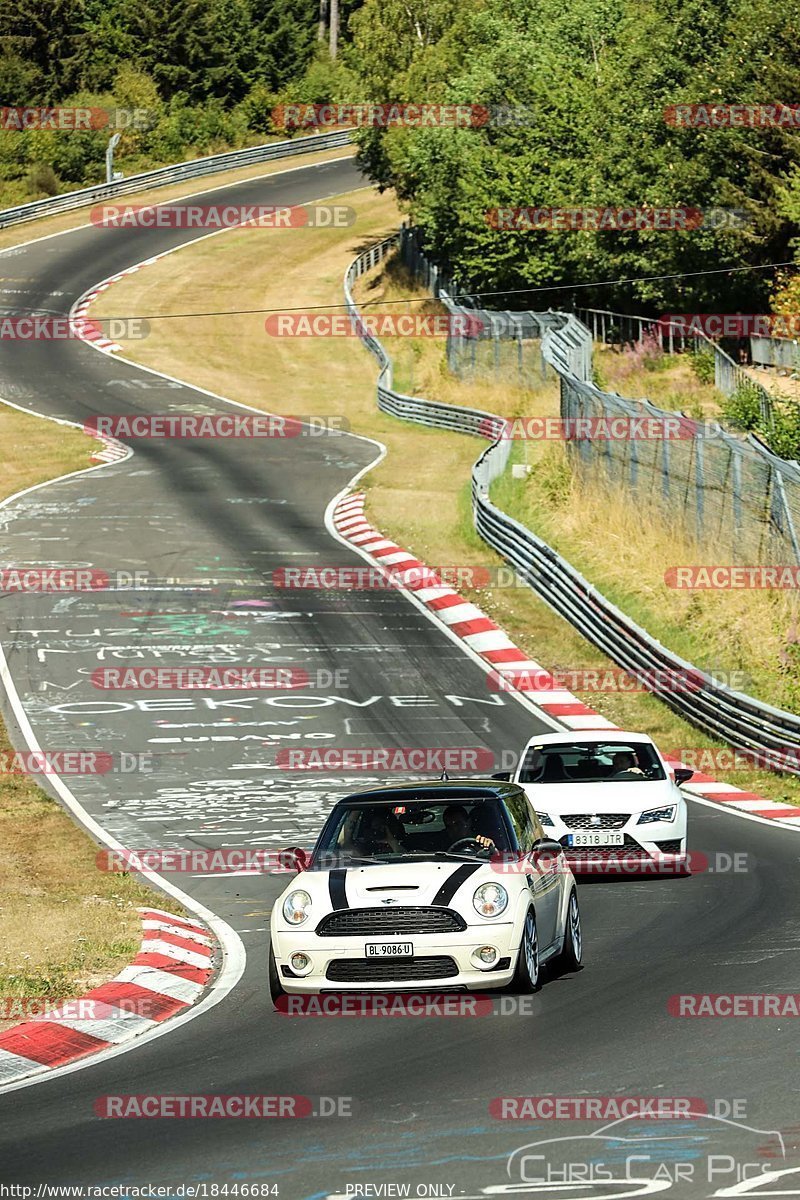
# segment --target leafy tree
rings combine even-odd
[[[0,0],[0,54],[7,58],[22,58],[29,66],[29,81],[36,84],[36,94],[23,97],[18,103],[29,105],[56,103],[81,82],[81,74],[87,50],[87,37],[84,25],[85,11],[83,0],[30,0],[22,6],[13,0]]]

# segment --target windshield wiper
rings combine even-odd
[[[485,861],[479,856],[479,852],[468,853],[464,852],[436,851],[433,856],[436,858],[442,858],[450,860],[463,861]]]
[[[375,865],[385,864],[388,860],[385,858],[380,858],[364,855],[353,855],[347,854],[345,862],[348,863],[363,863]]]
[[[349,852],[340,852],[336,857],[336,861],[332,863],[330,859],[323,858],[321,863],[312,863],[312,869],[328,870],[332,867],[345,867],[359,864],[380,865],[386,862],[386,860],[363,855],[350,854]],[[325,854],[330,852],[322,852]]]
[[[478,859],[477,853],[457,852],[438,850],[433,850],[429,851],[411,851],[402,853],[402,859],[422,859],[460,861],[483,861],[483,859]]]

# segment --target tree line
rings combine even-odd
[[[453,128],[367,130],[359,135],[363,160],[378,183],[394,187],[433,252],[466,291],[509,292],[494,301],[514,307],[557,308],[562,302],[639,313],[744,312],[798,311],[796,275],[760,269],[765,264],[792,261],[800,223],[800,126],[677,127],[665,113],[672,105],[793,103],[800,99],[800,8],[790,0],[659,0],[536,0],[510,6],[497,0],[432,0],[425,8],[425,29],[418,30],[403,0],[367,0],[351,21],[361,76],[371,92],[390,97],[512,105],[531,114],[527,124]],[[593,230],[496,229],[485,214],[504,206],[676,208],[734,214],[730,222],[692,229]]]
[[[496,293],[495,302],[516,307],[556,307],[568,303],[648,313],[793,311],[800,299],[795,271],[762,270],[765,264],[792,261],[800,225],[800,127],[679,128],[664,118],[670,105],[790,103],[800,95],[800,8],[790,0],[569,0],[522,0],[513,7],[495,0],[337,0],[142,0],[134,7],[117,0],[31,0],[23,8],[0,0],[0,92],[6,105],[77,102],[149,108],[156,116],[151,129],[124,134],[117,158],[126,171],[256,141],[277,130],[270,113],[280,102],[381,101],[501,106],[524,115],[520,124],[491,121],[477,127],[359,129],[359,158],[377,185],[393,188],[434,254],[467,291]],[[31,195],[100,178],[106,134],[0,133],[0,169],[9,187]],[[594,208],[722,210],[738,213],[737,224],[680,229],[498,229],[486,215],[499,208]]]
[[[319,16],[316,0],[140,0],[134,6],[119,0],[30,0],[24,5],[0,0],[0,106],[25,108],[57,105],[145,109],[150,114],[149,127],[125,131],[116,154],[117,165],[127,173],[255,142],[274,131],[270,113],[285,89],[288,96],[313,61],[318,46]],[[11,128],[0,129],[0,203],[7,205],[102,180],[107,131],[65,133],[46,130],[20,133]]]

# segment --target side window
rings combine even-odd
[[[513,824],[519,848],[527,851],[537,839],[543,836],[538,820],[528,804],[524,795],[520,793],[516,795],[505,796],[505,802]]]

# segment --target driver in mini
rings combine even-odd
[[[497,849],[491,838],[478,834],[473,833],[471,822],[465,808],[459,805],[450,805],[444,810],[443,819],[449,841],[448,848],[462,840],[477,841],[482,848],[489,850]]]

